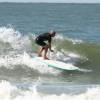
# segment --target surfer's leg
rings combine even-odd
[[[44,59],[49,59],[47,56],[48,48],[49,48],[47,44],[44,49]]]
[[[38,40],[36,42],[40,47],[41,45],[41,47],[38,52],[38,56],[41,57],[42,55],[43,50],[45,49],[46,43],[44,41]]]
[[[41,57],[42,55],[42,53],[44,49],[44,47],[41,47],[39,51],[38,56]]]

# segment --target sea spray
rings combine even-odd
[[[2,42],[10,44],[12,48],[16,50],[16,49],[19,50],[27,50],[31,48],[31,44],[29,39],[28,36],[23,36],[20,32],[15,30],[16,29],[9,27],[11,28],[1,27],[0,28],[0,34],[3,34],[1,35],[0,36],[0,41],[2,41]]]

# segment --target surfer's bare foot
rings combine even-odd
[[[44,57],[45,60],[49,60],[49,58],[48,57]]]

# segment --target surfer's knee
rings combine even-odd
[[[48,49],[49,47],[49,45],[47,45],[43,48]]]

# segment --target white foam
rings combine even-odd
[[[61,49],[61,51],[57,51],[55,47],[52,49],[54,49],[54,53],[50,53],[49,56],[52,58],[50,59],[54,59],[64,61],[67,63],[75,64],[73,63],[77,62],[75,61],[78,60],[82,57],[80,55],[69,51],[64,51],[66,50]],[[70,61],[71,62],[69,62],[69,61]]]
[[[59,73],[59,71],[52,68],[50,68],[45,64],[38,62],[34,61],[33,58],[31,58],[25,51],[24,54],[19,54],[15,55],[11,56],[13,55],[9,56],[11,55],[5,55],[7,56],[0,57],[0,67],[2,67],[2,66],[7,68],[10,69],[11,69],[17,66],[14,65],[22,65],[20,66],[26,65],[26,67],[31,68],[34,70],[36,70],[43,74],[55,74],[55,75]]]
[[[30,41],[28,37],[26,36],[22,36],[20,32],[15,30],[13,29],[15,28],[12,28],[0,27],[0,34],[3,34],[1,35],[0,36],[0,41],[1,41],[5,43],[9,43],[12,47],[12,48],[17,49],[22,49],[26,47],[29,47],[30,45]]]
[[[14,67],[14,65],[17,65],[22,64],[22,55],[18,55],[14,56],[7,55],[2,57],[1,55],[0,60],[0,67],[4,66],[5,67],[10,69]]]
[[[50,95],[41,95],[41,94],[37,92],[38,93],[31,92],[33,91],[29,92],[25,92],[23,96],[20,96],[14,100],[23,100],[21,99],[26,100],[99,100],[100,98],[100,88],[94,88],[92,89],[88,89],[90,90],[85,92],[85,93],[74,95],[68,94],[70,95],[63,93],[59,95],[54,94]]]
[[[66,38],[62,35],[59,35],[57,34],[55,38],[56,39],[64,40],[62,39]]]
[[[83,41],[78,39],[70,39],[68,40],[72,41],[73,44],[78,44],[83,43]]]
[[[57,34],[55,38],[55,39],[66,40],[70,41],[74,44],[78,44],[83,43],[83,41],[78,39],[73,39],[68,37],[62,36],[64,35],[59,35]]]
[[[5,81],[1,81],[0,84],[0,100],[11,100],[13,92],[16,91],[17,88],[16,87],[11,85],[9,82]]]
[[[34,85],[31,87],[27,87],[30,89],[26,90],[18,89],[18,88],[10,83],[11,82],[5,81],[1,81],[0,84],[0,100],[100,100],[100,87],[98,86],[99,87],[94,87],[88,88],[85,92],[77,94],[72,94],[74,95],[70,94],[62,93],[58,95],[56,93],[52,94],[45,94],[41,92],[41,93],[37,91],[37,87]]]

